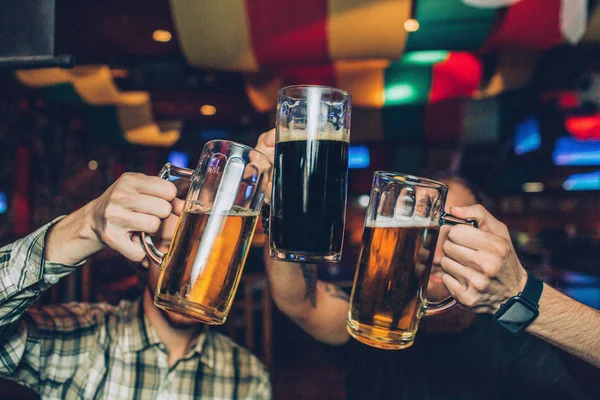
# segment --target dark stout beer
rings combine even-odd
[[[364,228],[362,246],[351,298],[351,306],[348,324],[348,332],[358,340],[374,347],[389,349],[401,349],[411,345],[418,326],[419,316],[425,296],[439,231],[439,226],[401,226],[399,221],[388,221],[381,223],[374,222]]]
[[[311,256],[317,257],[332,256],[331,261],[337,261],[341,252],[343,239],[346,203],[348,156],[348,145],[347,140],[320,139],[318,140],[296,140],[282,141],[276,144],[274,176],[274,188],[271,219],[271,248],[277,252],[284,252],[291,259],[310,260]]]
[[[214,215],[210,212],[206,213],[186,211],[180,217],[172,244],[162,266],[162,272],[158,282],[155,301],[158,306],[210,324],[220,324],[224,322],[234,297],[253,236],[257,221],[258,213],[241,210],[234,206],[226,215]],[[207,245],[209,251],[203,252],[200,248],[201,244]]]

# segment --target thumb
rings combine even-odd
[[[274,128],[266,132],[261,135],[262,141],[262,145],[265,147],[275,147],[276,132],[275,128]]]
[[[180,216],[183,211],[184,205],[185,205],[185,201],[181,199],[176,198],[171,202],[172,208],[172,213],[178,216]]]

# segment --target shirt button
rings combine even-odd
[[[50,276],[48,279],[48,281],[52,284],[54,284],[58,282],[59,278],[55,276]]]

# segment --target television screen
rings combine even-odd
[[[529,117],[516,126],[514,142],[514,150],[517,155],[522,155],[536,150],[541,147],[541,134],[538,120],[533,117]]]
[[[168,158],[168,162],[178,167],[187,168],[188,168],[189,158],[189,156],[185,153],[177,151],[173,151],[169,154]]]
[[[348,167],[351,169],[358,169],[365,168],[369,167],[370,163],[370,155],[369,148],[364,145],[350,145],[349,148],[349,152]]]
[[[7,197],[5,193],[0,191],[0,214],[5,214],[8,208],[8,204]]]
[[[564,190],[571,191],[596,190],[600,190],[600,171],[594,171],[594,172],[575,174],[572,175],[567,178],[562,185]]]
[[[579,141],[571,137],[561,137],[556,140],[556,142],[552,157],[555,165],[562,166],[595,166],[600,165],[600,141]]]

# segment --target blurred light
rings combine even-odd
[[[522,185],[522,189],[524,192],[531,193],[536,193],[544,191],[544,187],[543,183],[539,182],[527,182]]]
[[[514,150],[517,155],[522,155],[540,148],[541,146],[541,136],[539,124],[537,118],[531,117],[526,119],[517,125],[515,134],[514,145]]]
[[[367,168],[370,164],[370,153],[368,147],[363,145],[359,146],[350,145],[348,151],[348,168],[352,169]]]
[[[7,197],[5,193],[4,192],[0,192],[0,214],[4,214],[7,211],[8,207]]]
[[[419,23],[417,20],[410,18],[412,19],[407,19],[404,23],[404,29],[408,32],[414,32],[418,30],[419,28]]]
[[[416,97],[416,92],[413,86],[409,84],[404,83],[393,85],[385,89],[385,95],[386,101],[391,101],[396,103],[395,105],[410,103],[413,98]]]
[[[188,155],[185,153],[177,151],[173,151],[169,154],[168,158],[168,162],[178,167],[186,168],[188,167],[189,159]]]
[[[170,32],[165,30],[158,30],[154,31],[153,36],[152,36],[154,41],[159,42],[165,43],[170,41],[172,37],[172,36]]]
[[[582,142],[570,137],[561,137],[556,140],[555,148],[552,155],[554,164],[557,165],[570,165],[568,166],[578,165],[593,166],[600,165],[600,141],[588,141]]]
[[[427,65],[431,65],[443,61],[447,59],[449,55],[449,51],[434,50],[429,51],[415,51],[407,53],[403,56],[401,60],[402,64]]]
[[[215,115],[217,110],[215,106],[207,104],[205,105],[203,105],[200,109],[200,113],[205,116],[211,116]]]
[[[368,207],[370,198],[369,195],[360,195],[358,198],[358,203],[361,207],[365,208]]]
[[[575,91],[570,91],[566,92],[558,93],[558,104],[559,108],[565,110],[574,109],[580,107],[579,99]]]
[[[97,170],[97,169],[99,165],[97,161],[95,160],[90,160],[88,163],[88,168],[93,171]]]
[[[561,287],[562,291],[568,296],[582,303],[594,308],[599,309],[600,307],[600,291],[595,287],[576,287]]]
[[[566,129],[571,135],[580,140],[596,140],[600,139],[600,114],[589,116],[568,117],[566,120]]]
[[[570,191],[589,190],[600,190],[600,171],[594,171],[596,172],[577,174],[572,175],[565,180],[562,186],[564,190]]]
[[[566,283],[578,285],[585,285],[596,286],[600,283],[600,279],[599,277],[577,272],[567,271],[562,272],[562,280]]]
[[[113,68],[112,70],[111,68],[111,73],[113,77],[113,78],[117,79],[126,78],[129,76],[129,72],[127,69],[121,68]]]

